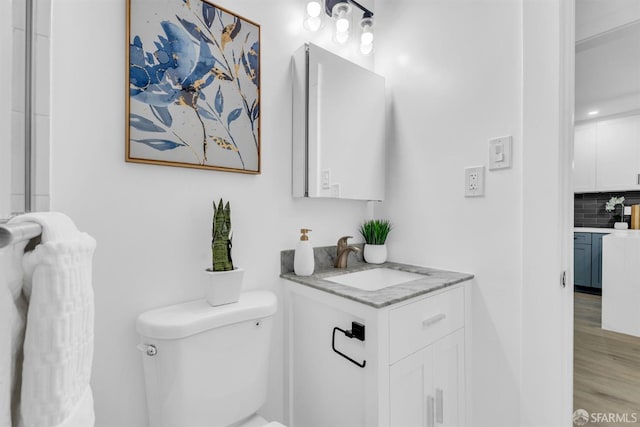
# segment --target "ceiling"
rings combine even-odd
[[[636,111],[640,112],[640,21],[638,21],[581,41],[576,44],[576,90],[575,94],[576,110],[576,121],[592,119],[600,117],[623,114]],[[588,116],[589,111],[600,111],[596,116]]]

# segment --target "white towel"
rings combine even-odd
[[[22,294],[22,258],[26,241],[12,245],[0,250],[0,426],[9,426],[13,424],[12,419],[18,420],[18,407],[20,400],[20,388],[22,369],[22,349],[24,337],[24,329],[27,309],[26,302]]]
[[[25,280],[24,292],[29,300],[25,338],[19,425],[26,427],[55,427],[60,426],[89,427],[94,425],[93,401],[89,383],[93,354],[94,298],[91,281],[92,269],[92,259],[95,248],[95,240],[85,233],[79,232],[71,220],[62,213],[29,213],[15,218],[10,222],[37,222],[43,227],[42,242],[33,252],[25,254],[23,261]]]

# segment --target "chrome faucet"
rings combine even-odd
[[[336,258],[334,264],[334,268],[340,268],[342,269],[347,268],[347,262],[349,253],[352,252],[356,253],[361,251],[358,247],[348,245],[346,240],[354,236],[343,236],[338,240],[337,245],[337,251]]]

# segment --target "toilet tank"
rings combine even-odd
[[[140,335],[149,419],[151,427],[206,427],[228,426],[256,412],[265,403],[267,388],[268,359],[273,318],[277,305],[276,295],[265,291],[242,292],[238,303],[212,307],[203,299],[145,312],[138,317],[136,327]]]

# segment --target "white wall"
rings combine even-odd
[[[50,140],[50,96],[51,90],[50,55],[51,41],[50,37],[51,15],[51,0],[34,0],[35,18],[34,24],[36,31],[34,38],[34,94],[35,92],[32,136],[33,140],[33,153],[32,157],[34,173],[32,180],[33,189],[32,210],[37,211],[44,211],[49,210],[50,204]]]
[[[395,260],[475,273],[476,278],[471,287],[470,410],[469,426],[570,426],[572,406],[572,279],[569,275],[565,290],[560,285],[561,272],[571,266],[572,188],[570,176],[573,99],[573,1],[544,1],[470,0],[423,2],[401,0],[378,3],[379,13],[386,18],[378,29],[376,69],[386,74],[392,88],[388,198],[376,212],[395,222],[395,229],[390,238],[390,257]],[[486,174],[486,197],[470,199],[463,198],[463,167],[487,164],[487,139],[505,135],[514,135],[514,168]]]
[[[576,33],[576,40],[579,41],[627,24],[640,19],[640,3],[636,0],[576,0],[575,5],[576,25],[575,29]]]
[[[640,19],[633,25],[629,25],[606,33],[598,37],[592,37],[576,45],[575,72],[575,111],[576,121],[590,120],[633,112],[640,112],[640,40]],[[587,113],[594,110],[600,111],[596,116],[591,116]],[[640,2],[638,2],[638,10],[640,13]]]
[[[11,96],[0,97],[0,218],[6,217],[11,211],[10,205],[11,185]],[[0,40],[12,40],[12,0],[0,0]],[[12,43],[0,43],[0,56],[5,59],[5,66],[0,67],[0,81],[11,81],[13,60],[12,59]]]
[[[49,66],[50,52],[50,0],[33,0],[33,26],[34,30],[32,44],[33,54],[32,71],[34,75],[32,82],[32,125],[31,129],[32,153],[32,211],[45,211],[49,209],[49,139],[50,117],[49,113],[50,103],[50,70]],[[26,4],[25,0],[13,0],[12,21],[12,37],[13,53],[11,57],[12,71],[11,84],[11,139],[6,141],[11,141],[11,208],[13,212],[24,212],[25,208],[25,99],[25,68],[25,30]]]
[[[26,2],[13,0],[12,9],[11,35],[10,39],[13,50],[11,56],[11,106],[10,144],[11,166],[11,212],[23,212],[25,205],[25,109],[25,45],[25,38]]]
[[[509,0],[411,1],[378,2],[378,14],[382,17],[377,28],[376,69],[387,77],[391,92],[389,147],[388,197],[375,214],[391,218],[395,227],[390,236],[389,255],[392,260],[474,273],[477,278],[472,282],[470,367],[471,383],[468,425],[475,427],[490,426],[514,427],[520,424],[520,336],[522,277],[522,169],[521,2]],[[464,198],[464,167],[488,164],[488,139],[513,135],[513,169],[486,173],[486,197]]]
[[[312,228],[311,241],[317,246],[334,244],[339,236],[356,233],[356,227],[366,214],[365,202],[318,200],[295,200],[291,198],[291,105],[290,54],[309,38],[301,26],[303,6],[301,1],[220,0],[216,3],[260,24],[262,33],[262,174],[257,176],[220,172],[124,163],[125,47],[125,2],[118,0],[58,0],[53,3],[52,44],[52,209],[69,214],[80,228],[94,236],[98,243],[94,266],[96,309],[94,372],[92,379],[98,427],[146,426],[146,412],[140,355],[136,348],[135,317],[145,310],[201,297],[204,293],[202,272],[209,264],[211,201],[223,197],[231,202],[234,222],[234,262],[246,269],[245,289],[269,289],[279,292],[280,250],[294,247],[301,227]],[[269,400],[263,412],[267,418],[282,420],[283,391],[282,377],[283,343],[280,316],[275,333]]]

